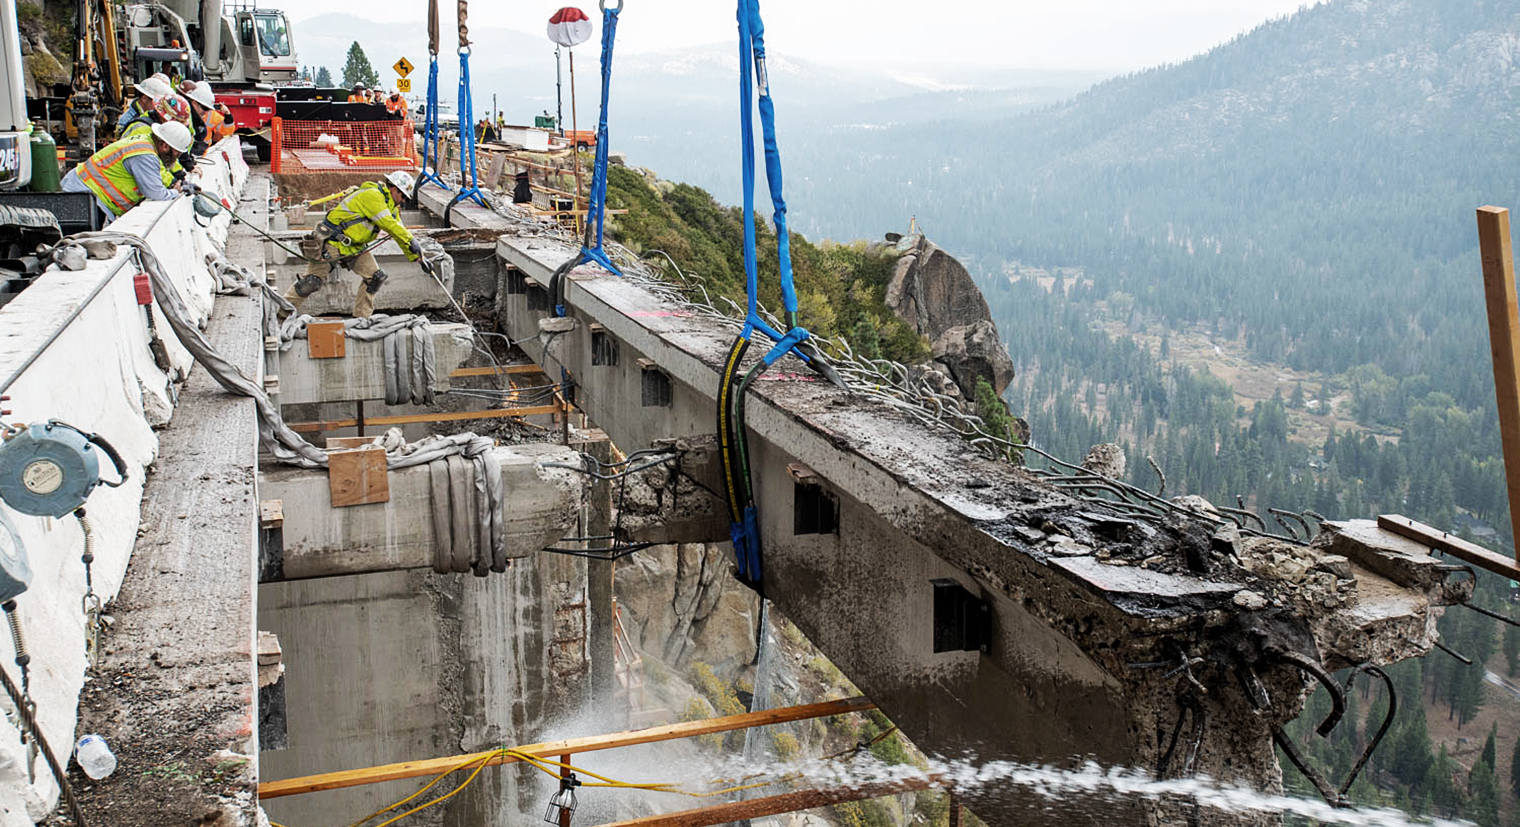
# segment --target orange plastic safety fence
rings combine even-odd
[[[272,132],[271,172],[292,174],[339,171],[385,172],[395,170],[415,170],[417,166],[413,123],[408,120],[360,121],[298,121],[276,118]]]

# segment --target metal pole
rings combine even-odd
[[[569,56],[569,67],[572,103],[572,138],[570,142],[573,155],[575,186],[573,204],[575,235],[580,236],[582,229],[582,220],[580,203],[581,191],[581,175],[578,142],[578,116],[576,102],[573,49]]]
[[[556,120],[555,125],[562,136],[563,134],[563,112],[561,47],[557,45],[555,53],[556,59],[556,93],[557,101]]]

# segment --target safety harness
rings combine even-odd
[[[579,253],[557,268],[550,278],[549,291],[554,300],[555,316],[565,316],[563,297],[564,280],[570,271],[584,263],[596,263],[615,275],[622,276],[621,270],[612,263],[603,246],[609,151],[608,144],[608,115],[611,72],[617,22],[624,0],[618,0],[615,8],[608,9],[605,0],[601,0],[600,7],[603,13],[601,64],[601,104],[594,172],[590,190],[583,244]]]
[[[810,333],[798,325],[798,304],[793,280],[779,150],[775,130],[775,111],[765,62],[764,29],[756,0],[738,0],[744,238],[747,308],[745,323],[728,352],[720,382],[718,402],[718,425],[732,540],[741,580],[763,594],[760,539],[757,511],[748,461],[744,419],[744,399],[751,384],[781,357],[791,352],[828,380],[842,387],[844,383],[809,342]],[[777,240],[781,288],[788,331],[782,335],[760,317],[758,305],[758,273],[754,214],[755,162],[752,103],[758,78],[758,105],[763,130],[766,177],[772,201]],[[737,383],[739,369],[756,330],[775,344]]]

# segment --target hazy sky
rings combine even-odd
[[[1185,59],[1266,20],[1294,11],[1308,0],[1017,0],[927,3],[922,0],[762,0],[769,49],[775,54],[885,69],[906,65],[961,63],[1011,67],[1128,70]],[[618,27],[618,47],[632,52],[671,49],[735,39],[735,3],[724,0],[627,0]],[[300,21],[327,12],[364,12],[377,22],[425,26],[426,0],[372,0],[361,5],[349,0],[262,0],[262,5],[283,8],[295,22],[299,44]],[[471,25],[508,27],[542,35],[549,16],[564,0],[477,0],[470,7]],[[440,0],[444,30],[452,30],[455,3]],[[599,21],[594,2],[576,4]]]

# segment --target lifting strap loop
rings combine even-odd
[[[587,220],[581,250],[556,269],[550,278],[549,291],[553,298],[555,315],[562,318],[565,314],[563,295],[563,284],[570,271],[584,263],[595,263],[617,276],[622,276],[620,269],[614,265],[604,249],[605,204],[608,181],[609,136],[608,121],[611,72],[618,16],[622,8],[622,0],[618,0],[616,7],[609,8],[602,2],[603,24],[601,62],[601,105],[597,136],[596,160],[588,199]]]
[[[422,162],[409,199],[409,205],[416,208],[418,195],[423,184],[430,181],[443,189],[448,189],[437,172],[441,163],[440,136],[437,111],[438,107],[438,53],[440,29],[438,0],[429,0],[428,23],[430,65],[424,131],[424,142]]]

